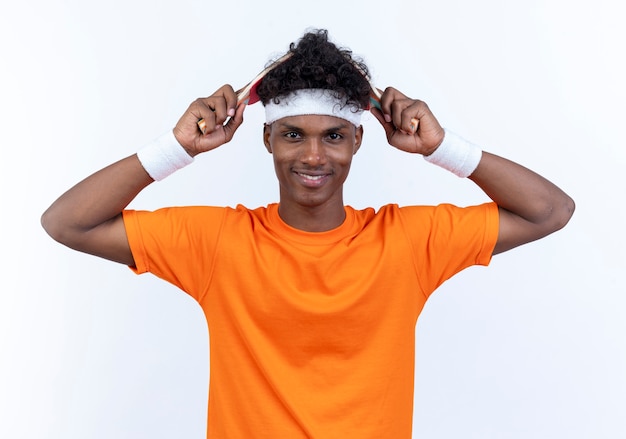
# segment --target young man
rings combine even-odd
[[[226,84],[209,97],[194,101],[171,132],[135,154],[95,173],[62,195],[44,214],[41,222],[53,238],[75,249],[125,264],[139,273],[150,272],[180,287],[200,303],[209,324],[211,351],[208,432],[209,438],[411,438],[415,323],[426,299],[441,283],[469,265],[488,264],[492,255],[545,236],[565,226],[574,211],[573,201],[556,186],[526,168],[481,150],[442,128],[426,104],[388,87],[372,112],[385,130],[389,144],[406,152],[424,155],[427,159],[475,182],[494,202],[463,208],[447,205],[427,207],[388,205],[378,209],[355,210],[343,204],[343,185],[364,134],[358,118],[372,102],[366,67],[328,41],[326,31],[310,32],[290,48],[289,57],[273,68],[254,90],[267,109],[263,143],[273,157],[280,190],[280,202],[258,209],[206,207],[167,208],[152,212],[123,210],[144,187],[192,161],[192,157],[228,143],[242,122],[245,104],[237,105],[237,94]]]

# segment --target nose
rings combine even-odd
[[[310,166],[318,166],[322,165],[326,163],[326,158],[325,149],[323,143],[318,139],[309,139],[302,144],[302,150],[300,158],[301,162]]]

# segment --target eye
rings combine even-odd
[[[300,133],[293,131],[289,131],[284,134],[284,138],[285,137],[289,139],[299,139],[300,137]]]
[[[342,139],[343,137],[341,134],[337,133],[329,133],[328,136],[330,140],[337,141]]]

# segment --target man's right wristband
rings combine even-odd
[[[187,153],[177,140],[173,133],[172,129],[157,138],[140,149],[137,153],[137,155],[142,165],[149,175],[156,181],[162,180],[169,175],[193,162],[194,158]]]

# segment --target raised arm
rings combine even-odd
[[[541,238],[565,226],[574,212],[574,201],[554,184],[532,171],[514,162],[486,152],[477,152],[475,156],[476,167],[471,165],[469,177],[499,206],[500,218],[499,235],[493,254],[499,253]],[[388,87],[381,100],[382,111],[371,110],[385,130],[389,143],[396,148],[413,153],[418,153],[428,157],[435,153],[442,144],[447,136],[455,136],[444,131],[426,104],[422,101],[410,99],[395,89]],[[464,141],[454,138],[457,144]]]
[[[574,202],[568,195],[551,182],[527,168],[506,159],[483,151],[481,160],[476,169],[468,178],[473,181],[494,201],[498,204],[500,217],[498,239],[494,250],[494,254],[500,253],[529,242],[542,238],[564,227],[572,216],[575,207]]]
[[[152,149],[145,157],[143,165],[136,153],[93,174],[73,187],[56,200],[44,213],[41,218],[42,226],[52,238],[73,249],[132,266],[134,261],[127,239],[122,217],[122,212],[138,193],[158,178],[162,177],[168,163],[163,167],[159,162],[159,154]],[[230,141],[243,120],[244,104],[236,108],[236,95],[230,85],[225,85],[208,98],[199,99],[192,103],[169,135],[170,139],[161,140],[160,150],[171,147],[184,148],[176,153],[193,157],[202,152],[208,151]],[[197,123],[201,119],[205,120],[204,133],[199,130]],[[152,165],[148,165],[146,160],[151,161]]]

